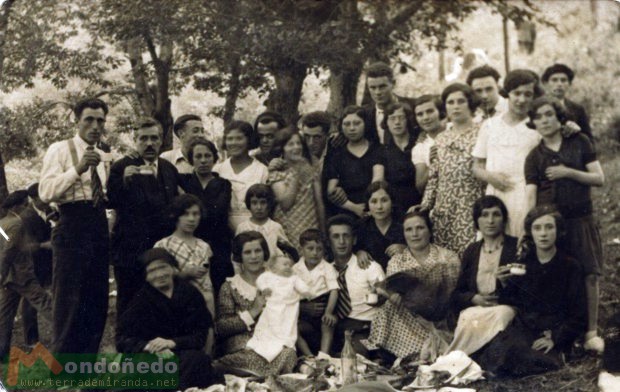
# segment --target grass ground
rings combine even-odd
[[[620,179],[620,157],[610,151],[602,156],[601,160],[606,177],[606,186],[594,190],[593,195],[596,211],[601,227],[601,231],[605,252],[605,262],[601,282],[601,291],[600,324],[603,329],[612,315],[620,310],[620,298],[617,292],[620,285],[620,241],[616,244],[613,239],[620,238]],[[580,392],[597,391],[597,376],[602,363],[599,358],[586,355],[570,362],[568,366],[558,371],[549,373],[543,375],[511,380],[491,380],[477,383],[471,386],[479,392],[510,392],[514,391],[559,392]],[[116,318],[115,303],[115,297],[111,296],[110,301],[108,319],[102,344],[101,350],[105,352],[114,352],[114,323]],[[15,329],[13,339],[14,344],[25,349],[21,322],[17,322]],[[50,331],[49,325],[42,324],[44,334]],[[116,290],[112,283],[110,291]]]

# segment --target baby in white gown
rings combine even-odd
[[[298,276],[294,274],[292,268],[293,262],[288,256],[279,256],[270,260],[267,271],[260,275],[256,281],[257,289],[267,294],[266,304],[261,314],[255,328],[253,336],[248,342],[246,347],[256,352],[270,362],[277,357],[284,347],[295,348],[297,337],[299,305],[301,299],[310,295],[310,289]]]

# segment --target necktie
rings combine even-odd
[[[335,311],[337,316],[341,319],[345,318],[350,314],[351,310],[351,303],[346,281],[346,277],[345,277],[348,266],[347,264],[343,269],[339,272],[338,281],[340,288],[338,295],[338,299],[336,305]]]
[[[430,148],[430,152],[429,159],[430,163],[433,164],[436,162],[437,156],[437,147],[438,146],[434,145]]]
[[[93,204],[95,208],[102,207],[106,200],[105,194],[104,194],[101,180],[97,172],[96,166],[90,166],[91,185],[92,195]],[[94,149],[91,145],[86,150],[91,151]]]

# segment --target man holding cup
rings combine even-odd
[[[117,300],[117,313],[119,317],[143,283],[142,268],[137,262],[139,255],[154,245],[159,240],[168,234],[169,223],[164,215],[167,208],[178,193],[180,182],[180,176],[174,165],[168,161],[158,157],[163,138],[163,131],[159,122],[152,118],[145,118],[138,123],[134,130],[134,140],[137,157],[127,156],[114,163],[112,167],[108,184],[109,207],[115,209],[117,216],[112,235],[111,250],[118,293]]]

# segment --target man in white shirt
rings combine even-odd
[[[199,116],[192,114],[186,114],[177,118],[173,126],[173,131],[181,143],[180,147],[162,153],[159,157],[168,161],[174,165],[181,174],[190,174],[193,172],[193,168],[187,157],[187,147],[189,146],[189,142],[195,137],[205,137],[205,133],[202,121]]]
[[[484,65],[471,70],[467,77],[467,83],[472,89],[477,97],[482,102],[474,115],[475,119],[479,122],[490,117],[497,116],[505,112],[508,108],[508,101],[500,95],[498,82],[500,78],[499,72],[494,68],[488,65]]]
[[[373,261],[368,268],[362,269],[359,265],[356,257],[353,253],[353,247],[356,241],[353,228],[354,223],[351,217],[344,215],[336,215],[328,220],[327,228],[330,245],[334,259],[334,265],[340,274],[338,280],[340,287],[338,301],[336,307],[336,313],[339,317],[335,339],[336,347],[339,347],[344,337],[344,331],[350,330],[354,332],[353,341],[356,352],[363,354],[367,351],[364,345],[360,343],[360,339],[367,339],[370,331],[371,322],[377,312],[376,301],[369,300],[369,294],[376,294],[375,285],[384,280],[385,276],[384,272],[379,264]]]
[[[73,138],[52,144],[44,156],[39,187],[40,198],[44,203],[56,202],[59,207],[60,217],[52,235],[53,261],[53,318],[54,352],[67,353],[97,353],[102,336],[108,309],[108,292],[109,234],[106,213],[105,183],[108,177],[109,155],[96,147],[103,133],[108,109],[107,104],[99,99],[87,99],[77,103],[74,109],[78,132]]]

